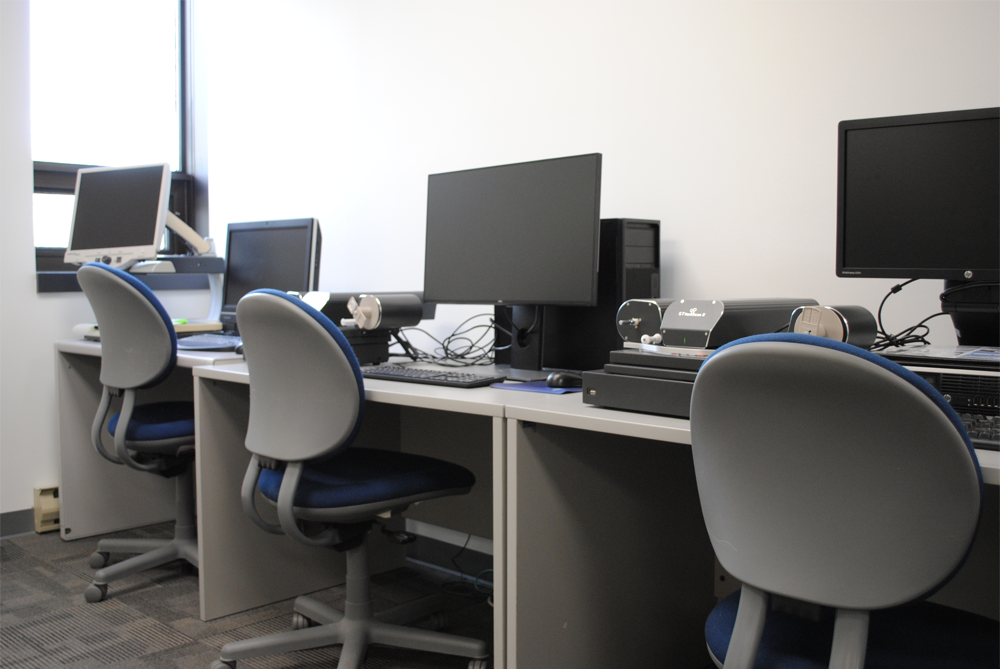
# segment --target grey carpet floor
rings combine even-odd
[[[197,572],[178,562],[110,584],[108,597],[98,604],[85,603],[83,593],[93,574],[86,561],[96,547],[98,537],[65,542],[55,533],[14,537],[0,541],[0,667],[24,669],[67,667],[86,669],[93,667],[153,669],[207,669],[225,643],[290,629],[292,600],[207,622],[200,621]],[[452,576],[414,564],[372,577],[372,597],[377,611],[442,591],[440,586]],[[484,599],[445,594],[446,632],[483,639],[491,644],[493,611]],[[363,666],[367,669],[457,669],[467,667],[467,659],[372,645]],[[340,646],[239,662],[239,669],[287,668],[312,669],[336,667]],[[169,523],[109,536],[169,538],[171,529]],[[341,607],[345,595],[343,585],[314,593],[317,598]],[[125,557],[112,555],[112,562]]]

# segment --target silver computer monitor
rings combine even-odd
[[[83,168],[78,171],[71,233],[64,261],[75,264],[98,261],[120,268],[128,268],[137,261],[155,258],[162,239],[167,216],[171,179],[171,172],[168,163],[143,166],[107,168]]]

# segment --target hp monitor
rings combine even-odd
[[[97,261],[125,269],[138,261],[155,258],[162,239],[168,213],[171,177],[169,164],[119,168],[85,168],[78,170],[73,217],[69,242],[63,262],[75,264]]]
[[[304,293],[318,288],[321,253],[321,232],[316,218],[229,224],[226,251],[227,260],[220,319],[225,330],[236,331],[236,306],[240,299],[249,292],[263,288]]]
[[[945,279],[945,291],[941,296],[942,311],[951,314],[960,345],[1000,345],[1000,177],[1000,108],[982,109],[847,121],[839,123],[838,206],[836,272],[840,277],[875,277],[909,279]]]
[[[839,123],[838,213],[836,273],[842,277],[919,278],[997,282],[1000,276],[1000,108],[845,121]]]

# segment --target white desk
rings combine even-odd
[[[580,395],[559,396],[512,392],[506,403],[507,435],[507,655],[509,667],[705,666],[703,623],[714,604],[714,556],[703,525],[690,452],[690,429],[688,420],[610,410],[583,404]],[[996,617],[998,588],[998,484],[1000,480],[1000,452],[976,450],[987,487],[979,534],[968,559],[955,578],[931,600]]]
[[[508,585],[507,654],[509,667],[706,666],[703,624],[716,601],[714,594],[714,556],[702,519],[690,448],[690,433],[687,420],[609,410],[583,404],[580,394],[554,396],[511,391],[506,407],[508,491],[507,540]]]
[[[60,421],[60,534],[63,539],[77,539],[172,520],[174,516],[174,482],[107,461],[98,454],[92,445],[90,432],[103,390],[99,380],[101,347],[99,343],[81,340],[64,340],[56,343],[56,366]],[[139,392],[139,403],[164,400],[190,400],[193,396],[191,368],[242,358],[232,353],[179,351],[176,368],[163,383],[152,389]],[[115,451],[108,438],[106,445],[110,453]]]
[[[202,619],[210,619],[334,585],[343,582],[343,555],[298,544],[288,538],[264,533],[247,519],[240,504],[240,487],[250,457],[244,446],[249,404],[247,364],[241,363],[194,368],[197,437],[196,460]],[[403,449],[438,456],[470,468],[477,476],[477,483],[470,495],[436,500],[411,508],[406,515],[494,539],[494,660],[497,667],[504,666],[505,604],[504,592],[505,442],[504,402],[510,393],[485,387],[471,390],[366,379],[365,422],[354,446]],[[402,564],[403,552],[376,536],[369,536],[373,572]]]
[[[714,560],[703,526],[691,462],[689,425],[687,420],[609,410],[582,404],[580,394],[552,395],[484,388],[469,390],[366,379],[366,424],[357,444],[426,452],[441,441],[444,451],[427,453],[459,462],[477,473],[477,485],[469,496],[438,500],[412,508],[407,515],[484,535],[491,532],[494,545],[495,616],[494,657],[496,667],[597,667],[654,664],[704,666],[703,625],[714,600]],[[249,455],[243,446],[249,402],[247,365],[207,354],[181,357],[180,364],[192,366],[196,412],[201,614],[206,620],[342,582],[342,567],[332,551],[322,551],[262,532],[245,517],[238,498]],[[95,469],[137,476],[144,496],[153,477],[102,461],[89,444],[89,429],[100,394],[98,345],[75,341],[59,343],[60,397],[69,400],[63,411],[63,450],[82,449]],[[982,525],[988,540],[976,567],[997,573],[996,487],[990,513]],[[977,450],[987,484],[1000,483],[1000,453]],[[376,538],[375,569],[390,568],[401,561],[401,553]],[[167,515],[148,521],[114,520],[115,529],[169,519],[173,502],[169,493],[158,505]],[[111,502],[100,510],[132,517],[130,506]],[[63,490],[64,503],[76,506],[77,489]],[[487,531],[481,530],[483,509],[488,509]],[[183,380],[169,392],[184,392]]]

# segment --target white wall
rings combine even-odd
[[[210,68],[211,221],[217,239],[228,222],[277,217],[316,216],[325,232],[321,288],[339,291],[421,289],[427,177],[430,173],[591,152],[603,152],[602,216],[646,217],[662,220],[665,296],[697,298],[811,297],[828,304],[861,304],[874,312],[893,281],[835,278],[837,122],[848,119],[1000,105],[1000,5],[996,2],[592,2],[577,0],[492,3],[449,1],[328,2],[321,0],[264,1],[214,2]],[[924,281],[891,298],[885,313],[885,326],[895,332],[937,311],[941,281]],[[934,343],[955,343],[949,320],[932,321]],[[435,332],[450,333],[450,310],[440,310]]]
[[[35,294],[34,245],[32,235],[32,201],[33,179],[30,139],[29,38],[29,3],[25,0],[0,0],[0,514],[30,508],[33,503],[33,488],[55,486],[59,479],[58,451],[59,444],[54,341],[69,337],[73,324],[95,320],[83,293]],[[207,291],[166,291],[159,294],[168,312],[176,316],[203,315],[208,309]],[[92,448],[88,443],[79,447]]]
[[[320,218],[325,236],[321,288],[340,291],[410,290],[422,288],[426,178],[429,173],[598,151],[604,154],[602,215],[656,218],[663,221],[664,295],[698,298],[807,296],[829,304],[861,304],[874,311],[893,280],[837,279],[834,274],[837,123],[844,119],[1000,105],[1000,4],[993,2],[797,2],[763,3],[557,1],[490,3],[433,0],[365,2],[222,0],[210,3],[209,134],[212,236],[222,240],[228,222],[307,216]],[[71,325],[93,318],[82,294],[38,295],[34,292],[28,99],[28,2],[1,0],[0,5],[0,474],[0,513],[31,507],[31,488],[52,485],[58,478],[58,414],[52,341],[68,336]],[[936,311],[940,282],[919,282],[890,299],[886,327],[897,331]],[[178,316],[203,311],[204,296],[163,294],[168,310]],[[443,335],[470,309],[443,308],[429,329]],[[934,343],[954,343],[947,319],[937,319],[931,336]]]
[[[0,2],[0,81],[2,122],[0,126],[0,257],[0,425],[0,509],[4,512],[31,507],[32,488],[55,484],[58,480],[57,451],[52,447],[57,429],[55,404],[53,338],[45,337],[56,319],[68,311],[80,314],[82,305],[57,298],[43,301],[34,294],[34,254],[31,223],[32,203],[32,168],[30,145],[28,58],[28,2]]]

